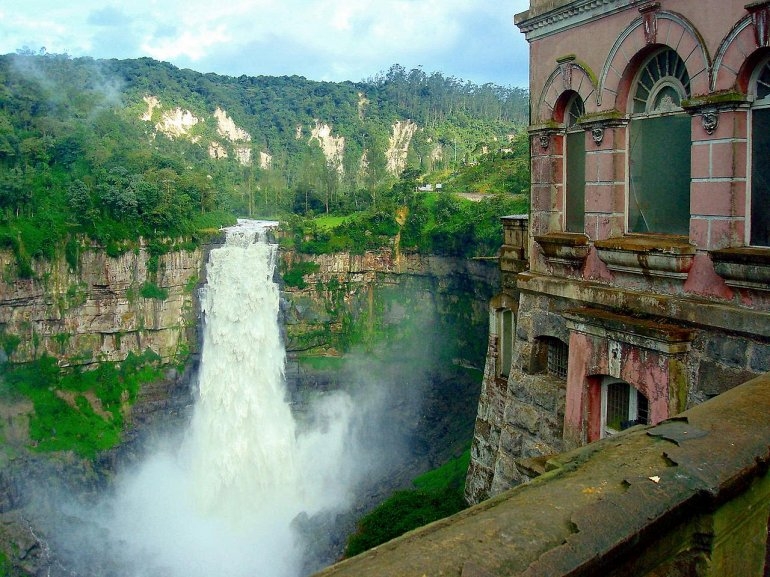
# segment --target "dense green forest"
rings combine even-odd
[[[444,191],[518,194],[528,190],[527,136],[525,132],[527,93],[521,89],[471,83],[396,65],[364,82],[315,82],[301,77],[231,77],[199,73],[147,58],[131,60],[100,60],[24,51],[0,57],[0,246],[14,249],[22,276],[31,274],[30,259],[50,257],[71,238],[88,238],[118,253],[139,238],[188,238],[232,220],[235,214],[285,218],[289,215],[392,213],[394,205],[412,203],[414,216],[431,221],[424,211],[436,203],[415,202],[412,189],[423,182],[444,182]],[[404,142],[398,143],[398,124],[408,132]],[[413,238],[412,246],[428,248],[425,239]],[[175,133],[169,119],[181,122],[181,131]],[[401,146],[400,164],[391,159]]]

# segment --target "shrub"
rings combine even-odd
[[[143,283],[140,289],[140,296],[146,299],[166,300],[168,297],[168,290],[158,286],[154,282],[147,281]]]
[[[304,279],[305,275],[317,272],[320,268],[318,264],[313,262],[296,262],[283,276],[284,283],[288,286],[295,287],[301,289],[306,288],[307,284]]]
[[[470,457],[470,450],[466,450],[460,457],[451,460],[441,467],[417,477],[413,482],[417,489],[398,491],[359,521],[357,531],[349,538],[344,555],[350,557],[390,540],[406,532],[456,513],[467,507],[463,494],[465,477]]]
[[[458,512],[467,506],[462,495],[462,491],[456,488],[445,488],[439,490],[425,491],[419,490],[397,491],[385,502],[363,518],[359,523],[358,530],[348,541],[345,553],[348,557],[358,554],[403,534],[409,531]]]
[[[21,338],[17,335],[8,333],[0,332],[0,346],[8,357],[12,355],[17,348],[21,342]]]

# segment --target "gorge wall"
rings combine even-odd
[[[358,515],[399,487],[408,486],[414,476],[466,450],[473,428],[486,348],[489,298],[499,284],[497,263],[405,254],[387,249],[358,255],[346,253],[314,256],[281,250],[278,268],[282,279],[282,322],[288,355],[286,372],[293,410],[301,420],[309,397],[337,389],[351,390],[356,399],[369,402],[355,391],[374,391],[384,405],[382,416],[371,426],[372,436],[389,439],[401,458],[389,477],[371,491],[348,522],[351,531]],[[95,366],[98,362],[121,361],[129,354],[151,349],[172,365],[198,350],[197,286],[203,278],[207,249],[173,250],[159,255],[141,244],[137,249],[112,258],[98,247],[83,247],[75,268],[64,258],[34,264],[34,279],[17,278],[13,253],[0,251],[0,366],[27,362],[46,353],[63,365]],[[34,409],[31,402],[7,391],[0,372],[0,545],[0,567],[5,554],[10,563],[33,575],[48,562],[45,542],[34,536],[19,479],[56,477],[66,485],[93,495],[116,467],[140,457],[146,430],[167,430],[184,421],[192,399],[191,379],[173,369],[166,371],[164,381],[144,386],[126,414],[126,431],[121,446],[90,462],[67,452],[47,455],[29,450],[28,424]],[[194,353],[186,366],[193,367],[197,357]],[[298,269],[309,272],[291,275]]]
[[[299,286],[285,286],[283,296],[287,351],[287,378],[297,409],[301,410],[303,392],[371,385],[388,397],[390,422],[384,425],[388,430],[399,429],[409,436],[403,481],[408,483],[415,473],[434,467],[467,449],[474,422],[486,352],[489,298],[499,283],[499,270],[496,262],[403,254],[389,249],[357,255],[346,253],[311,256],[287,251],[282,254],[282,270],[286,279],[296,269],[308,270]]]
[[[52,261],[34,261],[32,278],[19,278],[15,273],[15,257],[11,251],[0,251],[0,342],[0,361],[27,362],[46,353],[57,358],[61,365],[83,365],[97,362],[122,360],[131,352],[141,352],[149,348],[167,362],[188,348],[195,337],[194,289],[202,275],[202,249],[172,250],[164,254],[153,254],[141,240],[136,249],[111,258],[101,247],[87,246],[82,248],[74,267],[63,255]]]

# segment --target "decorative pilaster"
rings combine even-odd
[[[756,46],[761,48],[770,46],[770,2],[764,0],[757,2],[752,2],[745,7],[750,14],[754,31]]]
[[[645,40],[648,45],[657,43],[657,13],[660,8],[660,2],[651,2],[639,8],[639,12],[642,14],[643,20],[643,25]]]
[[[563,85],[564,90],[572,90],[572,70],[575,59],[575,55],[569,55],[562,58],[556,59],[559,66],[562,77]]]

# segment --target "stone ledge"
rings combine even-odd
[[[755,336],[770,338],[770,312],[756,310],[688,296],[659,294],[643,291],[635,291],[609,286],[601,283],[579,279],[557,278],[547,275],[531,272],[524,272],[517,275],[517,286],[520,291],[530,293],[573,301],[580,304],[592,305],[618,311],[629,311],[654,317],[665,317],[674,322],[683,322],[699,327],[706,327]]]
[[[740,247],[736,248],[729,248],[712,251],[710,254],[716,273],[725,279],[725,283],[729,286],[737,288],[746,288],[766,291],[770,291],[770,248],[762,247]]]
[[[599,257],[611,271],[682,279],[686,279],[695,257],[696,247],[690,243],[686,237],[658,235],[630,235],[621,237],[615,237],[594,242]]]
[[[688,351],[696,331],[672,324],[668,320],[641,316],[630,316],[597,309],[581,308],[564,311],[562,315],[567,321],[568,328],[582,333],[627,343],[637,347],[653,350],[669,355],[680,354]]]
[[[540,246],[546,259],[550,262],[556,262],[573,266],[580,266],[588,255],[590,248],[587,235],[580,233],[558,232],[551,232],[544,235],[535,236],[534,239]]]
[[[770,409],[770,374],[746,383],[656,426],[633,428],[615,436],[558,456],[547,463],[557,468],[511,490],[449,518],[431,524],[322,571],[319,575],[341,577],[373,576],[418,577],[426,575],[543,576],[680,574],[731,577],[735,575],[761,575],[764,562],[770,492],[770,421],[765,417]]]

